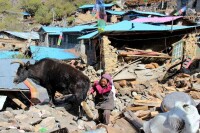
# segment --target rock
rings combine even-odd
[[[135,92],[133,92],[131,93],[133,97],[137,96],[138,94]]]
[[[41,128],[45,128],[49,130],[52,130],[57,127],[55,126],[57,125],[54,117],[48,117],[44,119],[43,119],[41,123],[39,124]]]
[[[97,71],[96,74],[100,76],[101,74],[102,76],[103,70],[101,69]]]
[[[193,83],[192,86],[193,89],[199,91],[200,91],[200,84],[198,83]]]
[[[120,86],[123,87],[127,86],[127,84],[126,80],[121,80],[119,83]]]
[[[15,118],[15,119],[21,123],[26,122],[28,122],[28,119],[33,117],[29,117],[25,114],[18,114],[20,115],[16,115]]]
[[[27,115],[30,117],[41,117],[41,111],[35,107],[34,106],[30,107],[31,108],[27,111],[23,113]]]
[[[200,99],[200,92],[194,91],[190,91],[190,93],[189,93],[193,99]]]
[[[27,120],[30,125],[35,125],[41,122],[43,120],[41,118],[37,117],[32,117],[34,118],[30,118]]]
[[[14,118],[14,114],[9,111],[4,111],[3,113],[3,117],[8,119],[13,118]]]
[[[0,127],[10,128],[8,127],[12,126],[12,124],[7,122],[0,122]]]
[[[20,129],[25,131],[26,132],[34,132],[35,130],[33,126],[28,124],[29,123],[21,123],[20,125]]]
[[[78,125],[78,129],[84,130],[84,121],[79,119],[77,123]]]
[[[14,110],[11,112],[15,115],[23,114],[24,112],[24,110],[20,109],[22,110]]]
[[[121,87],[118,82],[114,82],[114,86],[118,91]]]
[[[120,110],[113,110],[111,113],[111,115],[115,117],[121,114],[119,111]]]
[[[171,79],[167,82],[168,86],[175,86],[174,80],[172,79]]]
[[[50,112],[46,110],[42,110],[41,113],[41,118],[46,118],[51,116],[51,112]]]

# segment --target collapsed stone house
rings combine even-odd
[[[175,26],[153,25],[141,23],[133,23],[129,21],[123,21],[116,24],[110,25],[105,28],[103,32],[99,34],[98,32],[94,33],[84,39],[82,38],[86,47],[89,47],[90,51],[87,51],[86,54],[90,59],[91,56],[90,64],[96,65],[101,69],[105,70],[108,72],[113,72],[113,70],[119,61],[120,58],[119,53],[127,48],[126,47],[134,49],[145,50],[149,50],[167,54],[172,56],[172,52],[173,46],[171,45],[181,40],[187,34],[199,32],[199,26]],[[141,54],[140,56],[134,55],[130,55],[122,58],[126,61],[132,59],[136,59],[136,57],[142,57],[147,58]],[[163,57],[164,61],[167,58]],[[172,58],[168,56],[167,59]],[[163,58],[158,57],[161,59]]]

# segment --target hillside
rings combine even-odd
[[[73,22],[74,18],[74,17],[71,15],[75,13],[78,7],[84,4],[91,4],[95,2],[95,0],[12,0],[8,1],[4,0],[0,0],[0,29],[3,30],[13,30],[22,31],[29,30],[40,25],[49,25],[54,21],[59,21],[63,20],[69,24]],[[26,12],[30,13],[31,17],[24,21],[23,19],[22,12]],[[105,0],[105,3],[109,3],[114,1],[113,0]]]

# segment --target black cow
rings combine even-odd
[[[26,64],[22,62],[12,62],[15,63],[20,63],[20,65],[17,71],[16,76],[13,82],[18,84],[18,83],[22,82],[27,79],[25,78],[30,78],[37,81],[40,85],[46,88],[50,98],[50,103],[55,103],[54,98],[56,90],[57,91],[63,94],[74,94],[76,98],[77,101],[75,103],[79,106],[82,101],[85,100],[90,85],[90,81],[88,77],[83,74],[82,72],[63,62],[58,60],[54,59],[45,58],[37,62],[33,65],[31,65],[29,61]]]

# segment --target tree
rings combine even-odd
[[[24,9],[24,10],[32,15],[35,15],[35,13],[40,7],[41,5],[42,7],[42,3],[41,0],[22,0],[20,6],[21,4],[21,8]]]
[[[43,5],[41,6],[40,7],[36,12],[35,15],[35,17],[34,17],[36,21],[42,24],[48,25],[49,24],[50,24],[53,17],[52,18],[52,13],[48,8],[48,7]]]

